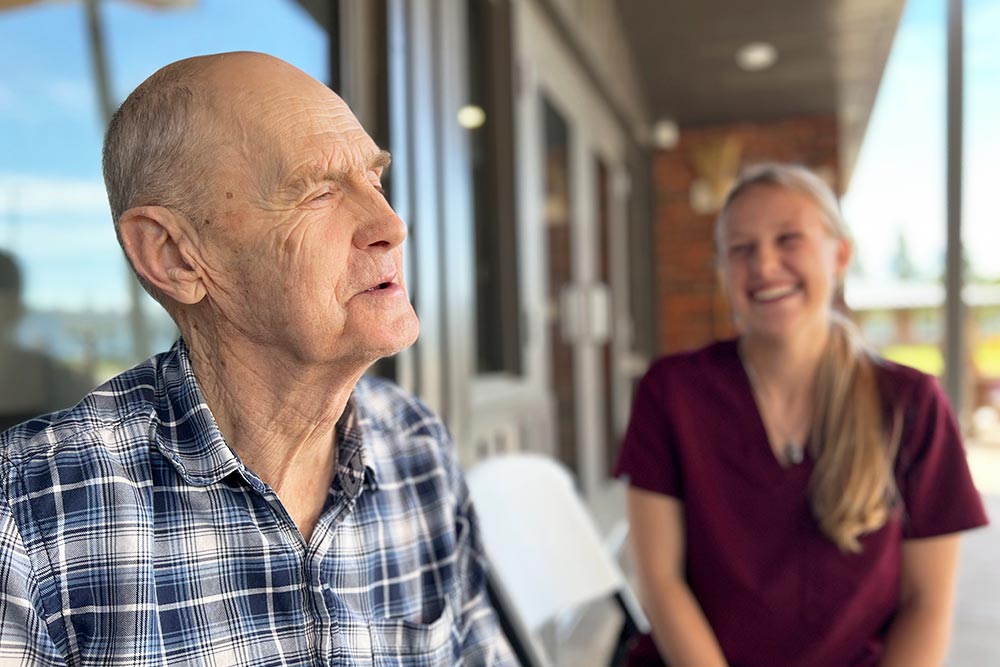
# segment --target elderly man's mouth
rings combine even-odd
[[[402,287],[397,283],[397,273],[392,273],[381,276],[378,281],[366,289],[362,290],[359,294],[364,295],[370,295],[387,296],[402,292]]]

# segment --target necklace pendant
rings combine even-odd
[[[803,446],[793,441],[787,441],[784,446],[783,453],[784,453],[785,461],[790,465],[799,465],[804,459],[804,450]]]

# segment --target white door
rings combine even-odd
[[[625,163],[625,141],[617,121],[548,22],[548,18],[529,0],[515,3],[515,50],[519,82],[516,131],[518,139],[521,294],[527,322],[524,355],[527,381],[549,395],[553,425],[551,451],[575,471],[585,493],[599,489],[609,473],[609,452],[614,450],[623,410],[627,411],[629,387],[617,371],[628,351],[631,326],[628,320],[625,216],[628,185]]]

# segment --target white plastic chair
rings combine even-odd
[[[648,632],[648,622],[619,567],[611,558],[565,467],[550,457],[536,454],[512,454],[485,459],[468,471],[467,480],[479,517],[482,539],[490,564],[490,582],[513,643],[518,644],[526,667],[551,667],[553,660],[545,651],[539,632],[550,622],[557,621],[559,617],[590,602],[605,598],[617,598],[626,616],[640,632]]]

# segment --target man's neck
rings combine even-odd
[[[364,369],[316,368],[237,336],[220,336],[214,331],[211,345],[193,329],[184,334],[195,375],[222,434],[247,467],[274,489],[307,542],[318,519],[336,470],[336,425]]]

